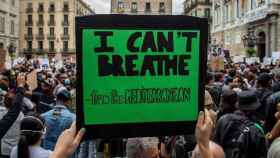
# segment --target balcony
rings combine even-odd
[[[38,13],[43,13],[44,12],[44,8],[40,8],[40,6],[37,10]]]
[[[48,53],[49,54],[53,54],[57,53],[57,50],[53,48],[49,48]]]
[[[44,40],[45,38],[43,34],[38,34],[36,37],[37,40]]]
[[[37,24],[37,26],[44,26],[44,21],[38,21]]]
[[[61,40],[66,41],[64,40],[69,40],[70,38],[69,34],[62,34],[61,36]]]
[[[75,49],[71,49],[67,48],[69,49],[63,49],[62,48],[61,53],[66,54],[73,54],[77,51]]]
[[[62,24],[62,26],[69,26],[69,21],[63,21]]]
[[[26,8],[26,13],[33,13],[33,8]]]
[[[33,26],[33,21],[26,21],[25,24],[25,26]]]
[[[244,19],[245,23],[249,23],[255,21],[257,21],[263,19],[268,15],[269,11],[269,7],[266,5],[264,5],[262,6],[249,11],[246,14],[245,12]]]
[[[63,10],[63,12],[69,12],[69,7],[64,7]]]
[[[49,13],[54,13],[55,12],[55,8],[54,7],[50,7],[48,10]]]
[[[48,37],[48,40],[56,40],[56,36],[54,35],[50,35],[52,34],[48,35],[47,39]]]
[[[33,40],[33,35],[31,34],[25,34],[24,36],[25,40],[30,40],[28,41]]]
[[[48,52],[48,49],[37,48],[36,50],[35,48],[35,52],[38,54],[44,54]]]
[[[35,49],[25,48],[23,51],[24,54],[31,54],[36,51],[35,50]]]
[[[48,24],[48,26],[55,26],[56,22],[55,24],[55,21],[49,21]]]

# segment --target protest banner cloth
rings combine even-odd
[[[183,16],[147,16],[125,15],[96,15],[76,18],[76,28],[77,62],[78,73],[77,102],[77,119],[78,127],[87,127],[87,136],[96,138],[113,137],[126,137],[170,135],[194,133],[196,121],[200,110],[202,110],[204,99],[204,78],[206,74],[207,54],[208,24],[206,19]]]
[[[4,69],[5,70],[6,66],[5,68],[6,58],[6,51],[4,49],[0,48],[0,69],[1,73]]]
[[[29,89],[31,92],[38,87],[37,74],[37,70],[34,70],[28,74],[27,73],[26,82],[29,86]]]
[[[210,64],[212,72],[213,71],[219,71],[224,69],[224,57],[222,56],[212,56],[210,60]]]

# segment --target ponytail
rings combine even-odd
[[[27,138],[24,134],[23,132],[20,137],[20,140],[19,140],[17,152],[18,158],[29,158],[29,144]]]

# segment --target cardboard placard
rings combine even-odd
[[[213,71],[219,71],[224,69],[224,58],[221,56],[212,56],[210,60],[210,64],[212,72]]]
[[[38,87],[37,72],[37,70],[33,70],[32,72],[27,75],[27,79],[26,82],[29,86],[29,90],[32,91]]]
[[[208,24],[205,19],[196,18],[184,16],[146,16],[124,15],[93,15],[95,16],[80,17],[76,18],[76,22],[77,52],[82,52],[77,54],[78,77],[77,100],[77,120],[79,128],[82,126],[87,128],[87,135],[90,137],[129,137],[185,134],[194,132],[197,117],[204,101],[204,77],[206,73]]]

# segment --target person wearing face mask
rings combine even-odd
[[[44,149],[40,146],[42,138],[45,132],[45,128],[43,120],[40,117],[31,115],[23,118],[21,122],[20,129],[21,134],[20,139],[17,146],[13,148],[11,153],[10,158],[49,158],[52,153],[52,151]]]
[[[56,103],[53,109],[45,113],[41,114],[41,117],[45,120],[46,126],[46,135],[44,140],[43,141],[43,147],[46,149],[53,150],[56,142],[59,136],[65,129],[69,128],[76,117],[76,115],[69,110],[69,106],[71,102],[71,95],[69,91],[64,87],[61,87],[58,91],[56,95]]]
[[[36,92],[32,94],[33,99],[34,98],[38,98],[35,100],[37,100],[36,105],[37,103],[36,111],[40,114],[44,113],[52,109],[55,102],[52,91],[53,90],[54,82],[53,80],[49,78],[50,79],[45,79],[41,84],[41,86],[42,92]]]
[[[0,148],[1,154],[0,158],[9,158],[9,156],[13,147],[16,146],[20,136],[20,123],[24,116],[25,115],[21,112],[20,112],[16,120],[5,135],[1,140]],[[1,90],[1,92],[0,92],[3,98],[3,105],[5,106],[0,106],[0,118],[2,118],[9,110],[12,105],[12,101],[15,96],[15,94],[11,92],[6,93]]]

